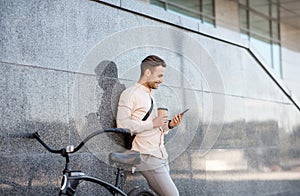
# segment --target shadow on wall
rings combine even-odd
[[[116,127],[116,120],[117,108],[120,95],[125,88],[125,85],[120,83],[118,79],[118,72],[117,65],[112,61],[105,61],[100,62],[94,70],[97,78],[98,85],[103,91],[101,98],[100,97],[101,102],[97,112],[95,113],[89,113],[87,116],[87,126],[86,128],[88,133],[91,133],[100,128],[98,127],[107,128]],[[124,146],[124,136],[118,133],[110,133],[106,135],[114,142],[119,145]]]
[[[47,195],[52,195],[58,193],[60,184],[61,171],[64,165],[64,159],[59,156],[53,155],[47,152],[37,141],[25,139],[13,139],[8,137],[8,133],[12,134],[12,131],[4,129],[0,131],[5,139],[0,141],[0,146],[7,147],[3,152],[4,156],[1,157],[0,164],[0,195],[31,195],[34,193],[39,193]],[[97,112],[87,114],[87,127],[93,131],[103,128],[116,127],[116,120],[117,107],[120,94],[125,89],[125,85],[120,83],[118,79],[118,72],[117,65],[111,61],[102,61],[95,69],[97,80],[97,85],[101,90],[102,94],[99,98],[99,106]],[[71,121],[69,123],[57,122],[51,122],[29,121],[24,120],[13,132],[15,133],[27,131],[32,132],[39,131],[41,135],[50,146],[56,149],[60,148],[67,143],[72,143],[77,144],[82,139],[76,130],[75,122]],[[87,148],[83,148],[80,152],[72,156],[72,168],[81,170],[92,175],[108,181],[112,178],[114,169],[103,162],[89,152]],[[123,135],[115,133],[110,133],[106,135],[114,142],[123,146],[124,142]],[[104,191],[95,188],[89,192],[93,192],[91,195]],[[87,191],[89,186],[82,185],[81,189]],[[105,168],[104,170],[95,168]],[[68,137],[71,133],[72,137]],[[28,103],[22,103],[25,105]]]

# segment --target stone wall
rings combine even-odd
[[[1,148],[0,171],[0,195],[53,195],[58,193],[64,162],[62,157],[48,153],[37,141],[23,138],[12,138],[11,135],[38,131],[48,144],[56,149],[71,144],[77,145],[82,139],[95,130],[115,126],[116,107],[119,93],[138,79],[140,61],[149,54],[160,55],[168,64],[164,83],[154,94],[158,106],[169,107],[170,118],[178,112],[190,107],[181,126],[173,130],[166,137],[166,145],[169,155],[171,174],[181,195],[291,195],[299,193],[299,129],[299,111],[281,87],[276,84],[257,59],[232,32],[205,27],[175,15],[170,14],[144,3],[135,1],[106,1],[110,3],[83,0],[67,1],[21,1],[1,0],[0,22],[1,26],[0,85],[1,94],[0,143]],[[102,134],[89,142],[81,151],[71,156],[72,168],[81,170],[88,174],[113,182],[112,178],[115,168],[109,165],[108,158],[109,152],[123,149],[123,136],[118,134]],[[90,183],[84,183],[80,185],[79,195],[107,195],[106,191]],[[148,185],[139,173],[132,175],[127,172],[126,191],[135,185]],[[159,15],[164,21],[157,20],[153,15]]]

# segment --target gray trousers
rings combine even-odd
[[[170,176],[169,172],[169,168],[168,161],[163,159],[158,158],[150,155],[142,155],[142,161],[141,165],[137,166],[137,168],[142,174],[146,179],[150,188],[157,194],[160,196],[179,196],[179,193],[173,181]]]

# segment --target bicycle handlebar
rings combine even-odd
[[[57,150],[53,149],[46,144],[42,139],[38,133],[39,132],[31,133],[21,133],[10,135],[10,137],[16,138],[20,138],[37,139],[49,152],[54,153],[65,155],[63,154],[68,153],[74,153],[77,151],[86,143],[91,139],[97,135],[106,132],[113,132],[125,134],[129,134],[130,132],[130,130],[129,129],[117,128],[107,128],[105,129],[99,130],[94,132],[89,135],[84,139],[80,142],[78,146],[74,148],[72,145],[72,147],[68,146],[68,147]]]
[[[22,138],[31,139],[35,139],[34,133],[19,133],[15,134],[8,134],[8,137],[11,138]]]
[[[99,134],[106,132],[115,132],[119,133],[126,134],[130,133],[130,130],[129,129],[119,128],[108,128],[100,130],[99,130],[92,133],[88,136],[75,148],[74,149],[72,152],[73,153],[79,150],[86,142],[94,137]]]

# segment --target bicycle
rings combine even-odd
[[[121,182],[124,175],[122,166],[127,166],[131,167],[135,165],[140,163],[141,159],[141,154],[137,151],[126,150],[122,152],[113,152],[109,154],[109,160],[110,164],[116,163],[117,167],[115,183],[114,185],[101,179],[87,175],[83,171],[71,170],[69,167],[70,159],[69,154],[74,153],[81,149],[88,141],[97,135],[107,132],[115,132],[125,134],[129,133],[129,129],[117,128],[109,128],[107,129],[99,130],[92,133],[79,143],[79,144],[76,148],[72,145],[68,145],[67,147],[57,150],[51,148],[43,141],[38,132],[25,134],[18,136],[23,138],[36,139],[44,147],[51,153],[59,154],[64,157],[66,161],[63,173],[59,195],[66,195],[71,196],[75,195],[77,188],[81,181],[88,181],[102,186],[108,190],[112,195],[119,196],[155,196],[156,194],[150,189],[142,187],[136,187],[129,191],[127,195],[122,189]]]

